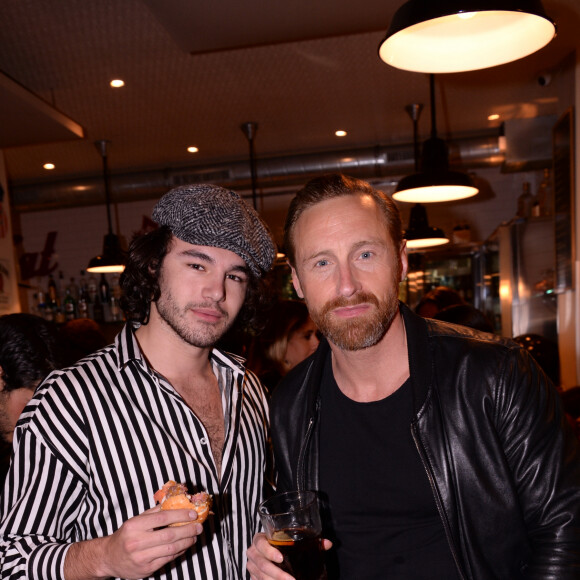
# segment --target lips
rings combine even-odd
[[[224,318],[225,314],[223,311],[215,309],[205,308],[192,308],[192,311],[200,318],[208,322],[217,322]]]
[[[342,318],[350,318],[358,316],[362,314],[368,310],[370,306],[368,303],[357,303],[356,305],[339,307],[332,310],[333,315]]]

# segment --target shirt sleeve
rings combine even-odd
[[[74,525],[78,515],[81,497],[84,493],[82,482],[56,457],[42,440],[29,429],[25,429],[18,440],[12,465],[5,482],[1,501],[0,522],[0,579],[5,580],[25,579],[30,580],[62,580],[64,576],[64,560],[69,547],[74,541]]]

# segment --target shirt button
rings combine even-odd
[[[207,439],[204,437],[200,439],[200,443],[203,445],[206,445],[207,443]]]

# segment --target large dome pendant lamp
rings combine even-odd
[[[408,229],[405,231],[403,236],[406,240],[408,249],[417,249],[443,245],[449,243],[449,239],[445,235],[443,231],[439,228],[429,226],[426,209],[418,202],[411,210]],[[414,149],[415,171],[418,171],[419,148],[418,139],[418,122],[422,109],[422,105],[418,104],[413,104],[405,108],[413,122]]]
[[[113,233],[112,227],[110,201],[110,187],[108,165],[108,158],[107,156],[109,141],[105,140],[101,140],[94,143],[101,155],[103,164],[103,172],[105,196],[108,224],[108,233],[104,236],[103,249],[103,253],[91,259],[87,268],[87,272],[100,273],[119,273],[124,271],[124,256],[118,236]]]
[[[533,53],[547,45],[556,36],[556,25],[546,14],[540,0],[409,0],[399,8],[395,14],[385,37],[379,46],[379,56],[386,63],[397,68],[410,71],[428,73],[446,73],[470,71],[496,66],[520,59]]]
[[[420,171],[405,177],[398,184],[392,197],[398,201],[422,203],[453,201],[471,197],[477,194],[479,190],[475,187],[471,179],[467,174],[450,170],[447,146],[443,140],[437,137],[435,100],[434,75],[430,75],[431,136],[423,145]]]

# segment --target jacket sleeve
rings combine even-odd
[[[51,452],[39,438],[27,429],[22,434],[17,443],[13,463],[5,482],[1,501],[0,522],[0,579],[5,580],[27,579],[32,580],[61,580],[64,576],[64,562],[67,551],[73,541],[71,532],[81,504],[79,497],[83,492],[79,481]]]
[[[578,442],[565,418],[559,394],[538,366],[524,350],[516,350],[515,355],[507,365],[504,386],[497,391],[498,426],[502,437],[504,448],[514,479],[533,553],[525,578],[536,580],[571,580],[580,576],[580,454]]]

